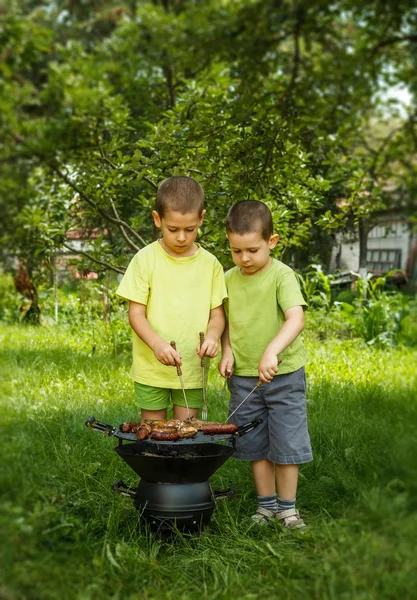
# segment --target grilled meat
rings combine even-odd
[[[210,435],[225,434],[234,433],[238,428],[238,426],[230,423],[208,422],[199,420],[193,417],[186,421],[194,427],[201,431],[205,434]]]
[[[178,429],[179,432],[181,436],[181,438],[191,438],[195,436],[198,432],[197,428],[196,428],[190,424],[185,423],[181,423],[181,424]]]
[[[161,428],[157,430],[153,430],[150,435],[151,439],[158,441],[176,441],[181,439],[181,435],[177,430],[173,429],[162,430]]]
[[[144,440],[148,438],[149,436],[150,431],[149,431],[148,427],[138,427],[135,429],[136,437],[139,440]]]
[[[205,435],[231,434],[238,430],[238,426],[237,425],[226,423],[207,422],[203,423],[201,429]]]
[[[119,427],[120,431],[124,433],[128,433],[132,432],[133,428],[138,424],[134,422],[125,422],[127,423],[122,423]]]
[[[140,422],[128,422],[120,424],[120,431],[124,433],[135,433],[138,440],[144,440],[150,438],[154,440],[165,441],[174,441],[181,439],[192,438],[200,431],[207,435],[228,434],[234,433],[238,428],[236,425],[227,423],[209,422],[201,421],[195,418],[190,418],[183,422],[175,419],[165,421],[163,420],[147,420]]]

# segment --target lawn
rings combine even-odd
[[[248,464],[230,458],[211,479],[214,489],[237,485],[236,499],[218,501],[211,524],[199,538],[180,534],[167,539],[151,534],[139,519],[131,501],[111,491],[111,485],[120,478],[135,486],[135,475],[112,450],[115,441],[85,428],[84,420],[91,415],[112,424],[137,418],[129,373],[130,355],[99,327],[92,339],[92,328],[1,326],[1,410],[0,599],[61,600],[233,599],[386,599],[415,599],[417,595],[417,352],[405,349],[375,349],[358,340],[306,340],[309,352],[308,379],[309,421],[315,460],[301,469],[298,505],[310,529],[304,537],[281,529],[278,524],[261,528],[249,520],[257,503]],[[225,420],[227,397],[212,366],[209,391],[209,418]]]

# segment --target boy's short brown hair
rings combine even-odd
[[[226,218],[226,227],[227,233],[234,233],[241,235],[257,231],[261,233],[263,239],[268,241],[273,233],[273,224],[271,211],[266,204],[260,201],[250,200],[245,200],[236,203],[230,209]]]
[[[196,213],[201,216],[204,206],[204,192],[202,187],[197,181],[190,177],[184,176],[174,176],[166,179],[159,185],[157,192],[155,209],[162,218],[166,212],[171,211],[181,212],[181,214]]]

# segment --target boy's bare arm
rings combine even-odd
[[[258,367],[259,378],[265,383],[269,383],[278,371],[278,361],[277,357],[281,353],[294,341],[304,328],[304,312],[302,306],[295,306],[285,311],[285,322],[279,332],[268,345],[264,352]]]
[[[149,347],[154,352],[155,356],[162,364],[175,366],[176,364],[181,365],[182,363],[181,358],[178,352],[172,348],[170,344],[157,335],[150,325],[146,317],[146,306],[142,304],[130,301],[128,313],[130,325],[134,331]]]
[[[229,331],[229,326],[227,322],[221,339],[222,353],[222,357],[219,364],[218,368],[220,373],[222,377],[230,377],[233,371],[234,362],[234,358],[230,342]]]
[[[225,324],[225,319],[223,306],[220,306],[213,309],[211,309],[209,321],[204,343],[197,350],[199,357],[207,356],[213,358],[217,356],[219,349],[219,340],[224,330]]]

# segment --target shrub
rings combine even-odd
[[[331,303],[331,294],[330,281],[332,277],[324,274],[321,265],[317,264],[311,264],[304,275],[297,274],[304,297],[309,306],[318,308],[322,307],[329,308]]]
[[[22,301],[21,297],[17,292],[15,288],[12,275],[0,271],[0,320],[9,323],[18,322],[21,310]]]
[[[417,336],[412,333],[417,329],[416,318],[417,312],[416,301],[400,293],[382,292],[379,296],[365,301],[355,300],[352,305],[344,302],[335,303],[333,310],[339,311],[343,319],[350,324],[355,335],[365,340],[368,344],[389,345],[395,345],[399,343],[406,343],[410,345],[417,344]]]

